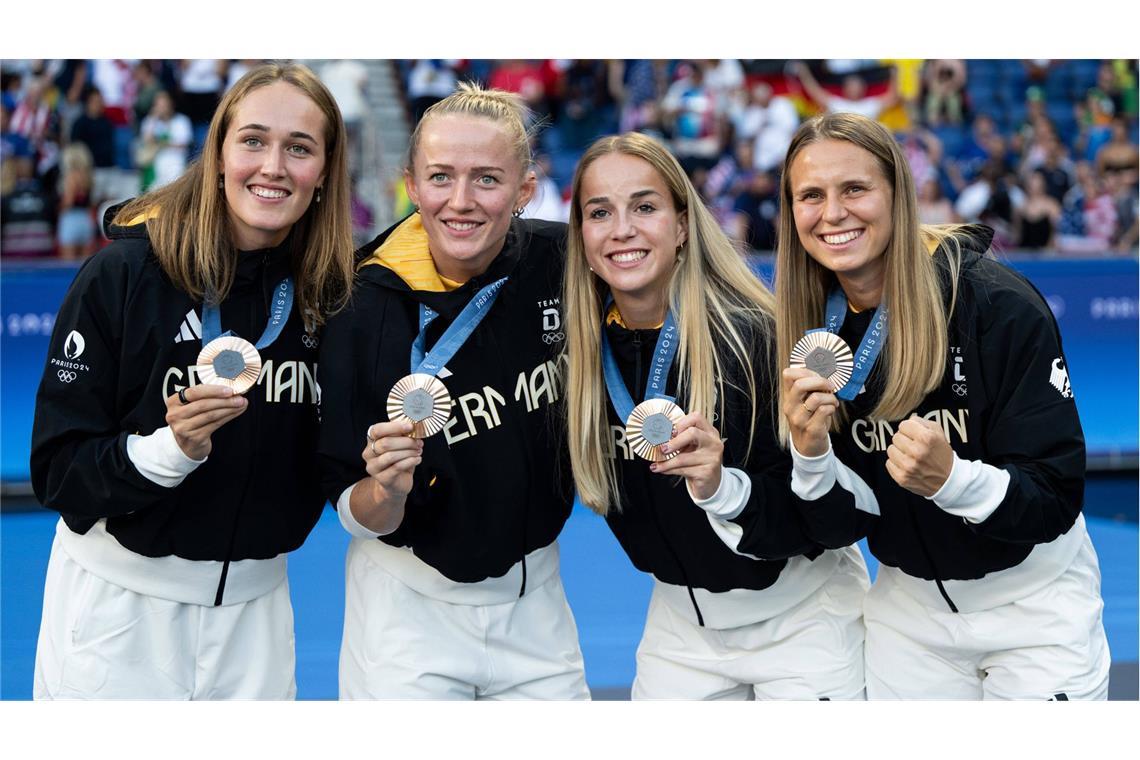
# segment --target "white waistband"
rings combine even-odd
[[[453,581],[420,559],[407,547],[394,547],[379,540],[354,537],[350,542],[347,562],[354,562],[358,556],[365,557],[418,593],[447,603],[471,605],[500,604],[518,599],[523,586],[523,561],[515,563],[504,575],[470,583]],[[556,541],[526,555],[526,592],[540,587],[559,572],[559,549]]]
[[[813,561],[801,555],[790,559],[774,584],[762,590],[746,589],[734,589],[724,592],[712,592],[697,587],[692,590],[705,627],[715,629],[730,629],[770,619],[794,607],[821,587],[835,571],[844,552],[859,552],[856,546],[825,552]],[[699,625],[688,587],[667,583],[655,578],[657,594],[671,609],[694,625]]]
[[[1069,531],[1048,543],[1036,545],[1026,558],[1016,566],[987,574],[983,578],[974,580],[942,580],[943,587],[959,612],[972,612],[995,608],[1033,594],[1061,575],[1069,566],[1087,538],[1086,521],[1081,513]],[[911,576],[896,568],[880,564],[879,575],[886,574],[906,593],[927,607],[947,610],[947,604],[934,581],[929,581]]]
[[[224,562],[189,560],[174,556],[153,558],[138,554],[122,546],[106,529],[104,520],[100,520],[84,535],[72,532],[61,518],[56,529],[63,550],[84,569],[106,581],[137,593],[183,603],[213,607],[221,577]],[[222,605],[243,603],[259,597],[277,587],[286,577],[286,554],[281,554],[271,559],[261,560],[249,559],[229,562]]]

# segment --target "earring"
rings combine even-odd
[[[316,190],[315,198],[315,202],[319,204],[321,201],[321,187],[317,187]]]
[[[524,207],[519,207],[521,208],[517,208],[513,213],[513,216],[517,218],[521,216],[524,210]]]
[[[219,173],[218,178],[218,188],[220,189],[224,189],[224,175]]]

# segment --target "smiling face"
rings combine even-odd
[[[279,81],[249,92],[236,106],[224,138],[219,170],[224,176],[224,189],[234,245],[240,250],[254,250],[279,245],[310,206],[315,189],[325,181],[326,120],[316,103],[298,88],[286,82]]]
[[[484,117],[449,114],[431,117],[422,127],[411,172],[405,173],[405,184],[409,197],[419,208],[434,263],[441,276],[462,282],[485,271],[504,246],[513,211],[526,205],[534,194],[536,182],[533,173],[527,171],[514,149],[508,132],[493,121]]]
[[[861,290],[881,290],[884,266],[884,254],[892,236],[892,215],[893,191],[876,158],[868,151],[848,141],[825,139],[805,145],[793,159],[789,172],[793,217],[800,241],[806,251],[818,264],[835,273],[841,284],[850,292],[847,283],[857,284]]]
[[[598,158],[583,172],[579,194],[582,218],[582,239],[587,262],[596,275],[608,284],[627,324],[633,310],[625,306],[636,301],[638,313],[653,313],[650,322],[664,317],[669,278],[677,261],[677,250],[686,240],[686,214],[678,212],[666,182],[650,163],[640,158],[620,153],[609,153]]]

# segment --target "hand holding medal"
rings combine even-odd
[[[695,499],[701,500],[711,498],[717,491],[720,485],[724,446],[724,441],[717,430],[698,412],[676,418],[673,438],[662,445],[664,459],[655,461],[650,466],[651,471],[658,474],[684,477],[690,494]]]
[[[189,458],[202,459],[212,451],[211,436],[217,429],[243,412],[248,406],[248,401],[240,396],[257,384],[263,365],[258,351],[271,345],[280,334],[291,312],[293,300],[293,284],[291,278],[284,278],[275,288],[267,324],[256,346],[228,331],[222,333],[220,305],[208,297],[202,307],[202,347],[198,355],[195,369],[200,384],[183,389],[166,399],[167,412],[166,419],[180,448]]]
[[[837,287],[828,295],[824,328],[810,331],[797,342],[791,351],[790,367],[783,372],[783,413],[788,421],[792,442],[798,452],[806,456],[817,456],[826,453],[832,416],[838,407],[838,399],[853,400],[861,391],[887,338],[888,310],[882,302],[872,316],[871,321],[855,353],[838,335],[847,313],[847,299],[842,289]]]

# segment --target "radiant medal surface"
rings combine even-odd
[[[388,396],[387,405],[388,416],[391,421],[410,420],[414,425],[410,438],[426,438],[442,430],[451,416],[451,397],[444,383],[433,375],[422,373],[414,373],[404,377],[394,385]]]
[[[224,336],[211,341],[202,348],[197,359],[197,373],[202,383],[222,385],[232,388],[236,394],[244,394],[257,382],[262,368],[261,358],[255,346],[244,339],[234,336]]]

